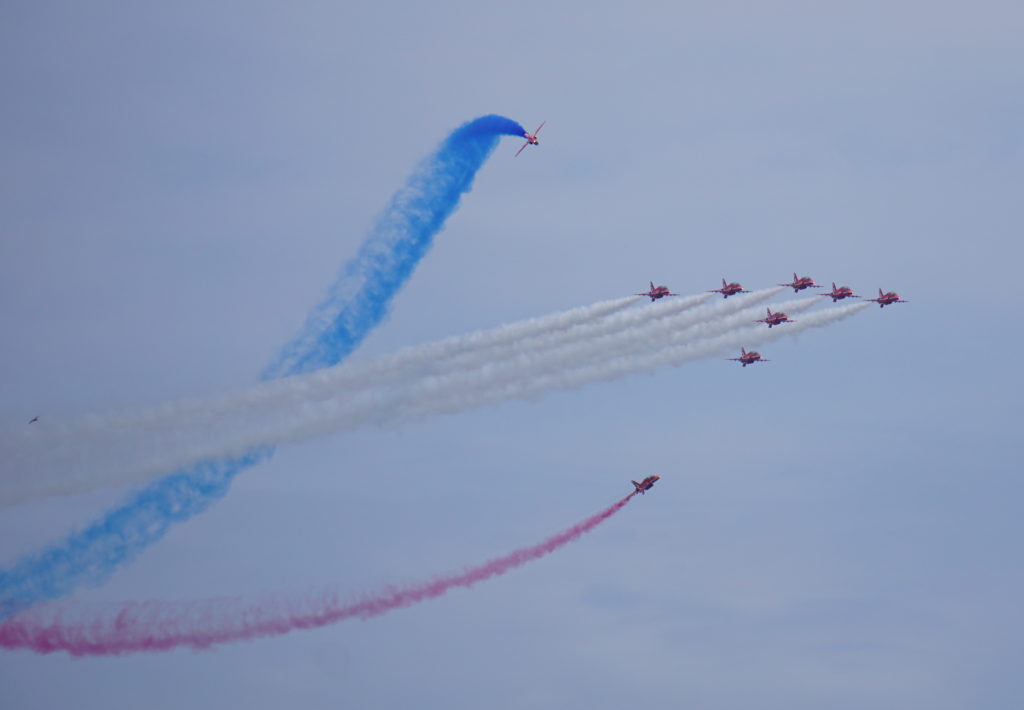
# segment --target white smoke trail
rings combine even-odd
[[[566,389],[630,373],[630,368],[648,369],[651,358],[672,350],[675,354],[659,364],[670,364],[674,358],[692,359],[683,348],[704,341],[711,341],[706,348],[693,350],[697,357],[718,352],[732,344],[755,344],[786,328],[797,333],[820,322],[819,317],[784,325],[775,330],[753,324],[754,317],[761,314],[758,305],[733,314],[678,327],[692,316],[682,314],[673,319],[659,319],[643,327],[537,351],[510,350],[502,359],[492,359],[477,369],[440,375],[418,373],[411,377],[360,389],[349,389],[305,401],[300,409],[285,411],[274,408],[247,412],[233,431],[223,430],[203,445],[242,451],[257,442],[285,443],[370,425],[386,425],[439,413],[460,411],[493,402],[533,397],[551,389]],[[797,314],[820,302],[812,297],[780,304],[778,309]],[[184,456],[211,455],[206,448],[192,448]],[[744,332],[733,340],[720,337],[736,330]]]
[[[494,353],[511,345],[523,347],[552,335],[558,343],[631,327],[680,313],[706,300],[706,295],[701,294],[623,313],[619,312],[640,300],[635,297],[616,299],[406,349],[366,363],[330,368],[306,375],[255,385],[227,396],[185,400],[142,411],[89,416],[62,426],[31,427],[0,434],[0,457],[7,472],[1,502],[19,488],[17,479],[31,480],[38,489],[50,478],[60,480],[61,490],[69,491],[74,480],[80,479],[85,487],[93,487],[98,480],[119,481],[112,472],[131,467],[127,461],[141,458],[153,459],[137,473],[144,475],[172,470],[187,460],[197,460],[205,450],[191,449],[186,454],[187,442],[196,438],[189,430],[219,431],[240,409],[254,415],[261,408],[308,407],[309,402],[329,396],[344,396],[347,387],[363,388],[386,383],[391,379],[469,369],[499,357]],[[169,460],[150,456],[147,452],[180,448],[183,453]]]
[[[845,317],[847,312],[824,315],[825,311],[773,329],[753,323],[754,315],[761,315],[759,305],[733,314],[678,327],[685,317],[661,320],[630,332],[609,335],[540,352],[511,352],[504,358],[472,371],[439,376],[427,376],[366,391],[344,399],[326,398],[294,419],[295,431],[316,435],[371,424],[390,424],[439,413],[460,411],[499,401],[530,398],[550,390],[568,389],[679,361],[705,356],[743,345],[752,345]],[[820,302],[814,297],[781,304],[778,310],[799,314]],[[246,425],[266,426],[265,435],[283,434],[282,420],[258,423],[250,419]]]
[[[239,452],[257,444],[282,443],[372,424],[396,423],[439,413],[457,411],[507,399],[531,397],[552,389],[565,389],[682,361],[741,345],[750,345],[835,320],[854,311],[847,307],[820,312],[774,329],[751,324],[761,309],[749,305],[753,298],[744,302],[734,299],[696,308],[682,305],[661,309],[646,308],[621,314],[605,303],[606,315],[588,323],[560,314],[547,318],[550,327],[539,327],[539,319],[485,332],[415,348],[362,366],[343,366],[262,386],[232,397],[218,398],[213,406],[220,418],[181,422],[174,405],[164,408],[171,418],[152,417],[141,427],[131,427],[131,436],[106,437],[104,450],[64,450],[51,446],[28,458],[21,484],[5,485],[0,504],[144,479],[200,459]],[[66,472],[70,454],[80,459],[79,476],[39,475],[39,458],[55,475]],[[778,308],[795,314],[818,302],[813,298],[781,304]],[[460,363],[456,368],[437,364],[444,352]],[[533,347],[523,348],[512,334],[519,332]],[[515,346],[493,350],[502,336]],[[204,411],[202,402],[194,401],[184,411]],[[177,421],[181,428],[160,428]],[[396,368],[382,361],[406,363]],[[417,350],[432,357],[417,358]],[[646,321],[635,316],[650,312]]]
[[[315,396],[315,392],[324,388],[340,389],[346,381],[364,384],[428,364],[438,367],[468,353],[484,352],[517,341],[525,341],[548,332],[571,332],[580,325],[603,319],[636,303],[639,299],[632,297],[605,301],[462,336],[456,336],[420,346],[405,348],[391,355],[382,356],[362,365],[328,368],[304,376],[261,383],[228,395],[180,400],[144,410],[87,415],[74,422],[0,433],[0,451],[17,448],[16,440],[66,441],[74,437],[91,438],[113,430],[131,437],[133,430],[161,429],[180,421],[189,420],[202,424],[204,419],[214,420],[235,410],[252,408],[271,403],[275,406],[283,406],[289,396],[297,402]],[[695,302],[679,304],[690,308]]]
[[[735,351],[739,347],[756,346],[839,321],[865,308],[869,304],[855,303],[810,314],[793,323],[771,329],[764,326],[748,325],[726,330],[715,335],[613,358],[579,367],[518,380],[509,380],[470,392],[462,389],[446,390],[434,383],[435,390],[432,394],[421,392],[391,414],[387,423],[398,423],[442,413],[452,413],[508,400],[533,398],[544,392],[571,389],[635,373],[650,372],[665,366],[677,366],[688,361]]]

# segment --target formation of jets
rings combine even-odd
[[[860,298],[849,286],[838,286],[833,281],[831,292],[823,292],[817,295],[830,297],[833,303],[848,298]],[[732,295],[750,292],[737,282],[728,282],[723,277],[721,288],[708,290],[707,293],[720,293],[724,299]],[[783,323],[795,322],[782,311],[773,312],[768,307],[766,317],[753,322],[766,324],[769,329]],[[794,292],[821,286],[808,276],[800,276],[794,271],[792,282],[777,284],[793,288]],[[768,362],[758,351],[748,351],[742,346],[740,356],[726,359],[740,362],[743,367],[758,362]],[[649,298],[653,302],[664,297],[680,295],[670,291],[666,285],[655,286],[651,280],[649,291],[635,295]],[[906,303],[896,292],[884,292],[879,288],[879,297],[865,300],[879,303],[879,308],[896,303]],[[634,493],[645,494],[661,476],[651,475],[638,482],[633,479]],[[532,134],[524,132],[523,137],[526,141],[514,155],[518,156],[528,145],[539,145],[537,135],[546,122],[544,120]]]
[[[832,289],[828,292],[822,292],[817,295],[831,297],[833,302],[849,298],[860,298],[849,286],[838,286],[832,281]],[[751,292],[742,287],[738,282],[729,282],[723,277],[721,288],[707,290],[708,293],[721,293],[724,299],[736,294]],[[821,287],[808,276],[800,277],[794,272],[792,282],[777,284],[781,286],[792,287],[796,292],[813,287]],[[656,286],[650,281],[650,291],[634,295],[649,297],[652,302],[665,296],[675,296],[680,294],[671,292],[668,286],[662,285]],[[884,292],[879,288],[879,297],[864,300],[876,302],[882,307],[895,303],[905,303],[896,292]],[[781,314],[773,314],[769,312],[769,317],[776,317],[771,323],[768,319],[757,321],[769,323],[769,327],[784,322],[793,322],[786,318],[778,318]]]
[[[849,286],[838,286],[833,281],[831,291],[817,294],[830,297],[833,303],[848,298],[860,298]],[[781,324],[794,322],[786,313],[779,311],[774,312],[768,307],[765,318],[755,320],[756,323],[764,323],[770,328]],[[723,277],[721,288],[707,290],[708,293],[721,293],[723,298],[742,293],[751,293],[736,282],[729,282]],[[810,276],[801,277],[794,271],[792,282],[777,285],[793,288],[795,292],[814,287],[820,287]],[[650,298],[652,302],[666,296],[680,295],[670,291],[669,286],[655,286],[651,280],[649,292],[634,294]],[[896,303],[906,303],[896,292],[884,292],[879,288],[879,297],[864,300],[876,302],[882,307]],[[742,347],[740,356],[728,360],[741,362],[743,367],[754,362],[768,362],[756,351],[747,351]]]

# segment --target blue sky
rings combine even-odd
[[[746,3],[554,4],[406,3],[162,5],[7,3],[0,12],[0,130],[0,306],[2,426],[218,392],[249,383],[298,328],[409,171],[458,123],[494,111],[532,128],[546,118],[541,144],[513,160],[517,141],[504,141],[382,325],[356,357],[639,291],[652,279],[685,294],[716,287],[723,276],[755,288],[786,280],[794,270],[870,293],[881,285],[912,301],[762,349],[772,363],[747,369],[713,359],[568,393],[284,448],[271,463],[243,474],[228,497],[82,599],[188,598],[336,584],[353,594],[462,567],[540,539],[614,501],[638,475],[661,473],[659,487],[574,546],[505,577],[387,617],[216,650],[96,660],[2,653],[0,699],[12,707],[351,706],[522,707],[526,705],[896,708],[1006,707],[1021,697],[1020,469],[1021,377],[1016,367],[1024,109],[1021,97],[1024,12],[1012,3]],[[0,557],[6,564],[94,517],[123,494],[105,491],[0,512]]]

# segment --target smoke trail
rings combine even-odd
[[[774,330],[752,324],[752,318],[760,314],[760,307],[751,307],[726,318],[697,324],[674,334],[636,332],[618,336],[618,344],[599,339],[544,353],[516,353],[472,372],[458,372],[440,377],[427,376],[361,392],[346,391],[343,398],[326,397],[293,411],[269,413],[266,419],[246,421],[246,426],[253,429],[245,435],[280,441],[377,424],[393,424],[436,414],[461,411],[507,400],[531,398],[548,391],[562,390],[720,353],[741,345],[754,345],[840,320],[861,309],[861,303],[816,313]],[[810,298],[783,304],[793,314],[809,308],[819,301]],[[671,330],[670,322],[657,326]]]
[[[110,437],[129,440],[150,431],[168,428],[176,422],[188,421],[204,427],[237,410],[263,406],[272,401],[283,407],[287,396],[296,403],[320,389],[340,387],[338,374],[326,379],[322,370],[315,374],[263,383],[230,395],[182,400],[148,409],[102,415],[89,414],[76,421],[0,432],[0,453],[15,475],[24,468],[23,477],[37,480],[51,471],[65,480],[74,474],[75,459],[80,459],[87,444],[101,441],[99,448],[110,447]],[[636,302],[634,297],[600,302],[465,335],[451,337],[432,343],[406,348],[351,369],[347,381],[365,386],[428,365],[434,373],[468,366],[470,358],[478,359],[514,342],[520,347],[530,344],[534,338],[555,332],[567,338],[580,332],[580,327],[622,310]],[[60,449],[75,446],[67,455],[46,464],[29,456],[31,452],[47,452],[53,457]],[[675,302],[680,306],[689,307],[703,300],[703,295]]]
[[[22,434],[32,438],[30,449],[6,448],[5,457],[31,476],[12,476],[0,497],[0,504],[130,481],[203,458],[234,453],[256,443],[283,439],[263,439],[265,435],[280,436],[281,428],[276,422],[286,417],[307,422],[310,416],[322,417],[326,427],[335,426],[331,413],[344,406],[373,423],[381,420],[394,391],[410,390],[417,382],[450,374],[457,381],[473,382],[473,369],[485,369],[491,378],[504,376],[510,367],[529,357],[539,368],[546,357],[550,367],[577,366],[587,350],[609,357],[614,351],[646,346],[647,341],[705,320],[718,319],[781,290],[771,289],[740,298],[693,308],[709,298],[703,294],[622,313],[621,300],[600,303],[413,348],[360,365],[337,368],[256,386],[232,396],[165,406],[152,412],[91,419],[79,426],[48,432],[38,428]]]
[[[430,158],[424,161],[393,198],[353,260],[347,265],[325,301],[316,309],[303,331],[264,372],[264,378],[307,372],[336,363],[348,355],[387,314],[388,306],[459,202],[463,194],[471,189],[475,174],[492,151],[501,135],[522,135],[526,131],[515,121],[491,114],[463,124],[450,135]],[[235,475],[272,454],[272,449],[262,447],[230,459],[203,462],[180,470],[133,495],[99,521],[39,553],[25,557],[8,570],[0,570],[0,620],[45,599],[61,597],[80,585],[95,585],[105,581],[116,568],[159,539],[169,527],[205,510],[213,501],[225,495]]]
[[[637,352],[631,355],[609,358],[603,361],[563,372],[555,372],[509,383],[487,391],[477,391],[472,398],[466,396],[447,402],[434,402],[426,413],[437,414],[439,409],[447,404],[449,411],[459,411],[493,402],[534,397],[541,392],[570,389],[635,373],[650,372],[664,366],[676,366],[688,361],[731,352],[742,346],[756,346],[840,321],[866,308],[867,303],[856,303],[824,310],[804,316],[800,320],[772,330],[763,326],[745,325],[703,338],[671,344],[663,348]],[[407,411],[404,416],[410,419],[424,416],[421,412]],[[793,312],[798,312],[798,308],[788,308]]]
[[[348,355],[370,330],[385,317],[391,297],[405,282],[465,193],[470,190],[477,171],[493,151],[501,135],[522,136],[526,131],[516,121],[490,114],[466,123],[454,131],[433,155],[421,163],[404,187],[396,193],[354,259],[347,264],[325,300],[313,311],[304,329],[263,373],[263,379],[271,379],[315,370],[335,364]]]
[[[440,378],[425,381],[396,395],[386,408],[377,404],[376,412],[383,412],[379,423],[395,424],[437,414],[459,412],[493,403],[519,399],[529,399],[550,391],[567,390],[636,373],[653,371],[657,368],[724,353],[741,346],[753,346],[838,321],[862,309],[864,304],[854,304],[815,313],[775,330],[749,323],[752,308],[720,321],[701,323],[675,335],[645,338],[627,349],[593,347],[561,353],[561,357],[534,361],[525,360],[505,373],[488,372],[471,378]],[[797,313],[812,306],[815,299],[805,299],[785,305],[787,312]],[[369,412],[364,410],[360,424],[365,426]]]
[[[327,370],[256,387],[278,390],[274,396],[241,394],[238,407],[220,409],[215,418],[189,416],[193,425],[159,438],[141,438],[145,431],[130,431],[131,443],[153,468],[244,450],[258,442],[282,443],[373,425],[390,425],[435,414],[460,411],[502,401],[533,397],[548,391],[563,390],[718,353],[810,328],[821,318],[827,323],[850,311],[843,306],[772,330],[752,322],[760,313],[759,294],[752,294],[745,304],[740,300],[723,301],[614,328],[588,322],[568,331],[535,335],[533,348],[505,347],[490,353],[486,344],[501,340],[504,334],[522,330],[517,324],[465,337],[467,342],[484,349],[472,367],[453,368],[430,358],[415,358],[415,351],[436,355],[437,344],[421,346],[384,360],[399,359],[409,365],[386,382],[365,375],[381,370],[375,361]],[[72,484],[58,483],[48,490],[40,485],[7,489],[7,496],[34,497]],[[793,315],[819,303],[813,297],[780,304]],[[645,308],[604,318],[621,325],[625,317],[654,312],[654,308]],[[110,439],[103,446],[125,458],[134,452]],[[464,363],[474,349],[454,349]],[[591,333],[594,337],[579,340],[577,330]],[[163,451],[165,459],[152,459],[153,451]],[[553,317],[552,322],[565,322],[563,317]],[[111,475],[99,482],[114,481]]]
[[[636,495],[635,491],[613,505],[537,545],[522,548],[469,569],[420,584],[392,589],[359,601],[343,602],[335,591],[304,601],[275,601],[244,604],[236,599],[228,599],[175,603],[153,601],[105,605],[86,620],[75,620],[63,609],[36,609],[0,624],[0,647],[9,649],[24,648],[42,654],[63,651],[75,656],[94,656],[163,651],[179,647],[205,649],[214,645],[285,634],[295,630],[317,628],[354,618],[366,619],[438,597],[457,587],[467,588],[547,555],[576,540],[618,512]]]

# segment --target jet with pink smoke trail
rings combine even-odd
[[[392,588],[360,600],[343,601],[336,591],[327,591],[302,600],[290,599],[267,600],[248,603],[232,598],[173,603],[158,601],[131,602],[82,608],[59,605],[37,607],[0,624],[0,648],[13,649],[23,648],[42,654],[65,651],[74,656],[106,656],[132,653],[165,651],[181,647],[205,649],[215,645],[285,634],[295,630],[318,628],[354,618],[365,619],[438,597],[457,587],[468,588],[552,553],[589,532],[623,508],[639,492],[635,490],[618,502],[538,544],[517,550],[474,567],[418,584]]]

